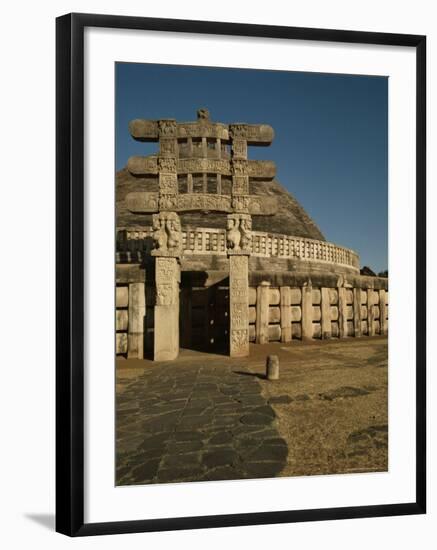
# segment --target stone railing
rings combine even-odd
[[[266,232],[252,231],[252,257],[291,259],[306,261],[313,261],[346,266],[359,269],[359,255],[351,250],[328,242]],[[226,255],[226,233],[225,229],[205,228],[187,229],[182,231],[182,246],[184,255]],[[117,252],[150,253],[153,247],[152,228],[142,229],[131,229],[119,230],[117,234]]]

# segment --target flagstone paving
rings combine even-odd
[[[153,367],[128,384],[117,399],[117,480],[119,485],[201,480],[241,479],[259,477],[275,477],[284,466],[288,451],[286,443],[280,436],[275,426],[275,412],[261,394],[261,386],[256,378],[238,373],[245,366],[225,365],[221,359],[207,360],[196,366],[167,363]]]

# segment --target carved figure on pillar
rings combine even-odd
[[[153,236],[155,248],[152,252],[153,255],[158,256],[172,256],[177,257],[181,255],[182,234],[179,216],[174,212],[162,212],[153,215]]]
[[[250,254],[252,246],[252,232],[251,234],[252,225],[251,216],[247,214],[229,214],[227,220],[227,243],[228,253],[243,253]]]
[[[227,248],[231,251],[235,251],[240,250],[241,232],[240,234],[239,226],[240,220],[233,216],[228,216],[227,223]]]

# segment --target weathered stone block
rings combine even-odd
[[[313,325],[313,338],[321,339],[322,331],[321,323],[317,322],[314,322]]]
[[[269,291],[269,305],[279,305],[280,303],[280,290],[277,288],[270,288]]]
[[[128,286],[117,286],[116,289],[116,307],[119,308],[123,308],[128,306],[129,296],[129,291]]]
[[[268,328],[268,335],[269,341],[280,341],[281,339],[281,329],[280,325],[269,325]]]
[[[330,315],[331,321],[338,321],[339,317],[339,310],[337,306],[331,306],[330,309]]]
[[[279,323],[281,319],[281,311],[279,307],[269,307],[269,323]]]
[[[297,323],[292,323],[292,338],[295,339],[301,339],[302,337],[301,323],[299,323],[295,322]]]
[[[368,324],[367,320],[362,320],[361,323],[361,331],[362,335],[367,335],[368,333]]]
[[[346,289],[345,295],[346,299],[346,304],[348,305],[352,305],[353,303],[353,291],[350,289]]]
[[[249,341],[251,342],[255,342],[256,338],[256,333],[255,326],[253,325],[249,325]]]
[[[290,301],[291,305],[299,305],[301,304],[302,296],[301,289],[299,288],[291,288],[290,291]]]
[[[128,327],[128,311],[126,310],[117,310],[116,313],[116,331],[126,331]]]
[[[133,282],[145,282],[145,269],[138,264],[116,264],[116,284],[127,284]]]
[[[321,294],[320,289],[312,289],[312,304],[315,305],[319,305],[321,302]]]
[[[330,305],[337,305],[338,303],[338,290],[333,288],[330,288],[329,291],[329,299]]]
[[[254,306],[250,307],[249,308],[249,323],[255,323],[256,321],[256,307],[252,307]]]
[[[361,305],[361,318],[363,319],[367,319],[368,313],[368,309],[367,305]]]
[[[332,337],[337,338],[339,337],[339,326],[338,322],[331,322],[331,333]]]
[[[313,306],[312,309],[312,320],[315,321],[320,322],[321,320],[321,310],[320,306]]]
[[[347,336],[354,336],[354,325],[353,321],[347,321]]]
[[[300,322],[302,317],[302,311],[300,306],[291,306],[291,318],[292,322]]]
[[[256,288],[250,287],[248,293],[249,305],[251,306],[256,304],[256,296],[257,296],[256,292]]]
[[[124,333],[116,333],[116,354],[125,354],[127,351],[127,343],[128,345],[127,333],[123,332]]]

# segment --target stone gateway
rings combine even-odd
[[[151,357],[158,361],[172,360],[178,356],[180,346],[205,351],[226,353],[238,357],[248,356],[250,341],[262,345],[270,341],[291,342],[295,339],[322,339],[386,335],[388,330],[388,279],[360,276],[358,255],[353,251],[326,241],[317,226],[294,198],[275,179],[275,164],[267,160],[250,160],[248,154],[249,146],[269,146],[274,137],[274,130],[266,124],[227,124],[212,122],[207,109],[199,109],[195,122],[180,122],[170,119],[132,121],[129,126],[130,136],[139,141],[157,142],[159,151],[155,155],[131,157],[116,177],[117,235],[116,266],[116,354],[131,358]]]

